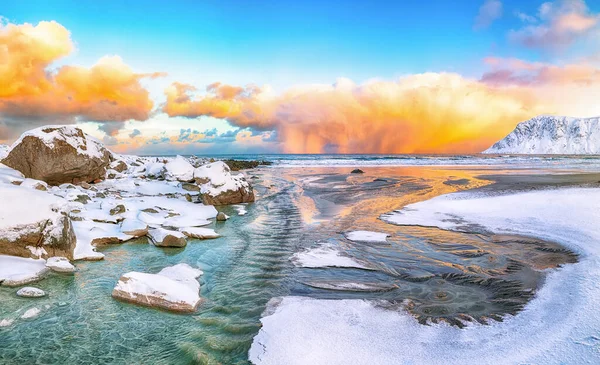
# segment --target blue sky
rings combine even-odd
[[[502,96],[517,100],[498,103],[512,108],[507,122],[497,127],[499,136],[518,120],[535,112],[589,114],[597,110],[569,101],[555,108],[553,103],[532,102],[546,92],[532,87],[553,81],[557,94],[566,82],[596,84],[588,76],[593,74],[600,40],[599,21],[600,1],[581,0],[527,1],[510,0],[422,1],[140,1],[103,1],[32,0],[2,2],[0,11],[5,23],[21,26],[52,20],[69,31],[75,50],[54,59],[45,70],[56,73],[65,65],[91,68],[101,57],[116,55],[136,73],[165,72],[165,77],[139,80],[154,106],[115,128],[113,123],[110,142],[129,135],[135,129],[151,142],[141,149],[158,149],[156,142],[165,140],[165,134],[176,142],[180,130],[209,131],[216,127],[219,133],[246,132],[246,144],[228,141],[225,147],[204,141],[175,148],[242,151],[283,151],[289,145],[298,145],[297,151],[313,150],[308,146],[333,146],[334,151],[364,148],[371,143],[352,141],[357,132],[352,123],[368,124],[373,115],[383,115],[373,107],[394,94],[398,104],[415,102],[407,96],[407,82],[428,89],[429,96],[417,106],[431,105],[428,110],[383,112],[390,131],[409,128],[414,133],[412,125],[431,122],[413,120],[433,113],[449,97],[441,91],[456,92],[456,88],[482,88],[482,94],[498,96],[498,87],[504,87]],[[203,96],[206,86],[215,82],[233,86],[258,85],[260,97],[252,100],[224,100],[218,95]],[[174,82],[186,84],[199,90],[176,113],[164,114],[165,92]],[[33,113],[37,119],[55,121],[55,115],[72,117],[81,122],[98,119],[99,111],[87,105],[88,110],[53,111],[47,115],[36,109]],[[15,137],[2,136],[2,128],[20,132],[25,127],[8,112],[0,110],[0,141]],[[310,123],[335,126],[346,137],[340,142],[328,131],[308,132]],[[330,90],[340,77],[354,82],[352,94],[341,97],[346,90]],[[340,105],[316,105],[315,93],[325,93]],[[359,122],[354,120],[356,105],[339,102],[352,97],[360,110],[369,109]],[[439,128],[444,120],[457,117],[453,110],[447,115],[436,115],[431,128]],[[470,142],[454,140],[449,145],[470,149],[480,147]],[[105,130],[89,123],[84,128],[102,138]],[[297,85],[314,85],[311,89],[298,95]],[[266,130],[262,142],[251,138]],[[452,81],[444,73],[458,74],[458,81]],[[492,122],[484,120],[479,127],[488,129]],[[167,145],[160,147],[163,152],[176,147]],[[421,151],[422,147],[414,146],[407,151]],[[523,88],[529,86],[513,96],[515,87]],[[472,113],[470,101],[466,101],[468,113]],[[488,79],[488,84],[470,85]],[[332,115],[341,118],[342,128]],[[479,24],[482,14],[487,21]],[[251,113],[256,120],[246,120]],[[285,140],[292,134],[295,141]],[[292,132],[288,126],[299,126]],[[124,89],[114,94],[131,92]],[[364,96],[366,90],[375,95]],[[230,110],[222,110],[224,102]],[[179,100],[188,93],[173,98]]]

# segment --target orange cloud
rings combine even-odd
[[[441,73],[429,73],[408,76],[396,81],[372,81],[358,86],[348,79],[341,79],[333,85],[313,85],[293,88],[280,95],[274,95],[267,89],[253,89],[242,97],[237,94],[219,95],[213,92],[207,95],[194,98],[185,92],[193,89],[189,86],[173,85],[167,91],[167,103],[163,109],[171,116],[177,115],[191,117],[206,115],[227,119],[230,123],[242,127],[253,127],[259,129],[270,127],[276,130],[285,152],[292,153],[320,153],[327,152],[350,153],[463,153],[481,151],[509,132],[517,122],[539,113],[535,97],[526,89],[496,87],[455,74]]]
[[[485,59],[486,63],[491,66],[492,70],[488,72],[484,73],[481,80],[486,83],[497,85],[546,85],[550,84],[563,85],[571,84],[590,85],[600,82],[600,69],[590,63],[576,63],[559,66],[540,62],[528,62],[517,59],[492,58]]]
[[[12,118],[29,118],[54,116],[59,118],[70,117],[80,117],[87,120],[104,121],[147,120],[153,107],[148,91],[139,83],[143,77],[158,77],[162,74],[137,74],[117,56],[103,57],[91,68],[75,66],[64,66],[55,70],[51,69],[52,63],[61,58],[70,54],[74,49],[69,31],[57,22],[41,22],[36,25],[28,24],[17,25],[13,24],[0,25],[0,104],[0,115]]]

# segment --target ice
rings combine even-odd
[[[292,297],[286,297],[262,319],[263,327],[255,338],[249,353],[251,361],[257,364],[345,364],[351,363],[390,364],[565,364],[600,363],[597,340],[600,327],[600,200],[600,188],[565,188],[494,196],[488,196],[473,192],[451,194],[407,206],[403,210],[383,217],[387,221],[399,224],[415,224],[460,230],[475,226],[497,233],[518,234],[558,242],[580,253],[580,261],[549,272],[544,284],[524,310],[515,316],[489,325],[472,324],[463,329],[443,324],[423,326],[407,313],[400,311],[386,311],[373,302],[358,300],[322,300]]]
[[[42,259],[36,259],[17,257],[5,255],[0,255],[0,284],[7,286],[17,286],[40,280],[47,272],[46,261]]]
[[[324,243],[322,243],[317,247],[308,249],[304,251],[296,253],[292,256],[291,261],[298,267],[312,268],[335,267],[355,268],[364,269],[368,269],[366,266],[358,262],[352,258],[341,254],[340,250],[332,245]]]
[[[232,205],[232,206],[236,211],[238,215],[242,216],[247,214],[246,206],[242,204],[234,204],[236,205]]]
[[[348,240],[360,242],[386,242],[386,238],[390,235],[386,233],[375,232],[369,231],[353,231],[345,234],[345,235]]]

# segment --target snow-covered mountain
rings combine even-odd
[[[588,118],[578,118],[542,115],[521,123],[507,136],[482,153],[491,154],[502,154],[506,153],[513,154],[600,154],[600,117]]]

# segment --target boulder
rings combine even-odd
[[[24,257],[43,257],[62,256],[73,259],[73,253],[76,243],[76,239],[71,222],[63,209],[67,209],[67,201],[61,198],[45,192],[25,187],[6,184],[0,184],[0,195],[2,199],[0,206],[0,254],[5,254]]]
[[[160,228],[148,230],[148,236],[153,244],[160,247],[185,247],[187,244],[186,237],[183,233],[176,231],[172,231]]]
[[[197,184],[201,185],[202,202],[207,205],[225,205],[252,202],[255,200],[254,192],[250,184],[246,180],[244,174],[232,175],[229,166],[220,160],[212,163],[201,166],[194,171],[194,177]]]
[[[121,224],[121,231],[125,234],[130,235],[136,237],[141,237],[147,235],[148,231],[148,225],[140,220],[133,218],[126,218]]]
[[[111,160],[111,153],[96,139],[86,134],[79,128],[72,126],[45,126],[26,132],[13,144],[7,156],[3,159],[2,163],[23,173],[25,177],[44,181],[51,185],[59,185],[63,183],[69,183],[92,182],[104,178],[106,170]]]
[[[191,238],[202,239],[213,239],[221,236],[213,230],[209,228],[195,227],[188,227],[180,229],[180,230],[184,235]]]
[[[364,171],[360,169],[355,169],[350,172],[353,174],[360,174],[364,173]]]
[[[22,297],[35,298],[42,297],[46,296],[46,292],[41,289],[33,287],[23,287],[17,291],[16,295]]]
[[[219,212],[216,217],[216,220],[219,221],[225,221],[229,218],[225,213],[221,212]]]
[[[64,273],[73,273],[75,270],[75,268],[66,257],[49,257],[46,262],[46,266],[50,269],[55,272]]]
[[[128,166],[126,162],[122,160],[115,160],[110,164],[110,168],[113,170],[114,170],[119,173],[121,173],[127,170]]]
[[[195,269],[186,264],[179,264],[174,266],[164,268],[158,274],[152,274],[136,272],[130,272],[122,275],[112,292],[112,297],[124,301],[143,306],[154,307],[177,312],[194,312],[197,308],[201,301],[199,294],[200,285],[196,278],[203,274],[201,270]]]

